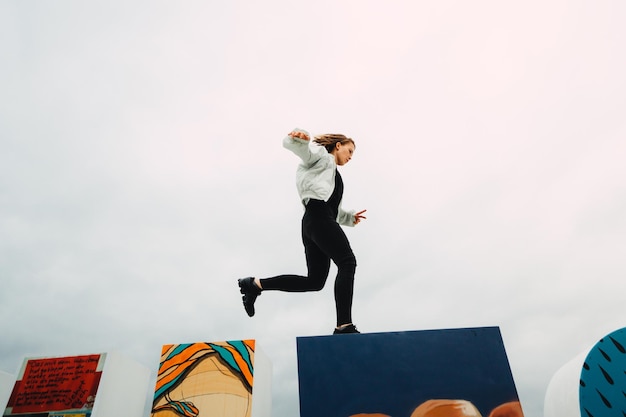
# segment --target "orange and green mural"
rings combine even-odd
[[[198,417],[204,415],[215,417],[251,417],[252,392],[254,369],[254,351],[255,345],[253,340],[242,340],[210,343],[206,342],[163,346],[155,390],[151,417]]]

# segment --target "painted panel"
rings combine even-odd
[[[40,417],[53,417],[71,415],[75,417],[89,417],[93,408],[101,377],[106,355],[102,354],[51,358],[31,359],[25,359],[4,412],[4,416],[23,416],[36,415]]]
[[[495,327],[480,328],[305,337],[297,338],[301,417],[440,417],[484,417],[519,417],[523,416],[499,329]]]
[[[253,340],[242,340],[210,343],[206,342],[163,346],[155,390],[152,412],[152,417],[195,417],[203,415],[214,417],[252,417],[252,391],[254,371],[254,356],[255,344]]]

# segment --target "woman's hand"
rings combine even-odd
[[[294,130],[287,135],[293,138],[299,138],[308,141],[310,140],[309,136],[304,132]]]
[[[366,219],[366,217],[362,215],[368,210],[363,210],[356,213],[355,212],[354,219],[354,223],[355,225],[359,223],[362,219]]]

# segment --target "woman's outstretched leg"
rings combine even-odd
[[[303,235],[303,240],[308,271],[307,276],[295,275],[291,274],[275,276],[270,278],[258,279],[250,277],[239,280],[240,291],[243,295],[242,298],[245,310],[250,317],[254,316],[255,312],[254,303],[263,290],[272,290],[290,292],[299,292],[320,291],[324,286],[327,279],[330,267],[330,258],[311,240]]]
[[[260,283],[263,290],[274,290],[290,292],[299,292],[320,291],[325,285],[330,268],[330,259],[312,240],[307,237],[303,236],[303,241],[305,249],[305,254],[307,266],[307,276],[295,275],[282,275],[270,278],[261,279]]]

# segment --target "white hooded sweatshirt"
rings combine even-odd
[[[296,176],[296,185],[303,205],[306,205],[310,199],[314,199],[328,201],[334,191],[335,183],[335,175],[337,167],[334,156],[327,151],[325,147],[315,144],[303,139],[288,136],[283,139],[283,146],[294,153],[302,159],[297,169]],[[354,226],[355,216],[355,211],[347,211],[343,210],[340,202],[337,218],[337,223],[348,226]],[[294,131],[304,132],[309,138],[308,132],[300,129],[294,129]]]

